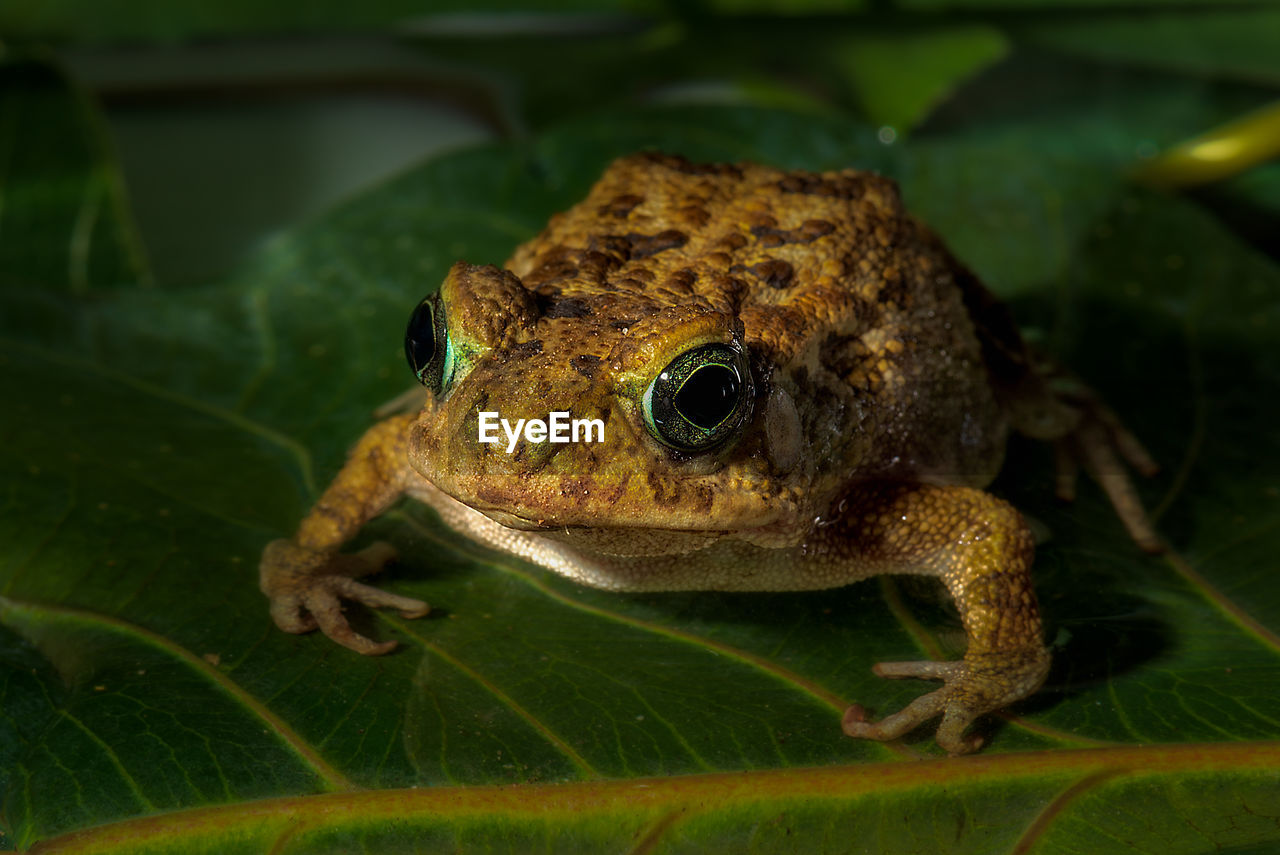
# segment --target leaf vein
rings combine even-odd
[[[15,612],[25,611],[33,615],[59,617],[129,636],[177,660],[215,685],[270,728],[291,752],[332,790],[351,790],[358,789],[343,774],[333,767],[306,741],[261,701],[200,657],[160,634],[113,616],[81,609],[0,598],[0,618],[7,618]]]
[[[205,415],[260,438],[290,454],[298,466],[307,490],[313,495],[316,491],[310,453],[301,443],[282,433],[250,419],[239,413],[227,409],[87,360],[78,359],[11,339],[0,338],[0,344],[76,372],[94,375],[104,380],[125,386],[150,397]]]
[[[387,615],[383,615],[384,619],[391,622],[407,635],[414,638],[422,647],[440,658],[486,690],[528,724],[541,736],[561,752],[587,778],[600,778],[599,772],[570,745],[547,725],[531,713],[478,671],[430,641],[406,624]]]
[[[58,714],[61,719],[68,722],[98,748],[117,772],[142,809],[156,811],[156,805],[143,793],[134,777],[129,773],[112,747],[79,719],[71,713],[65,709],[59,709]],[[72,770],[67,770],[70,775]]]

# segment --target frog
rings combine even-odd
[[[289,634],[318,630],[340,645],[367,656],[389,653],[395,641],[375,641],[353,629],[343,611],[346,601],[421,618],[429,604],[361,582],[396,556],[381,541],[352,554],[341,550],[365,524],[407,497],[429,505],[446,525],[484,546],[538,565],[585,586],[619,592],[748,591],[779,593],[830,589],[889,573],[933,577],[954,601],[968,646],[960,660],[876,663],[880,677],[940,681],[940,686],[875,721],[861,704],[849,703],[839,725],[852,738],[895,741],[936,718],[935,743],[952,756],[982,747],[974,723],[1036,693],[1051,667],[1031,573],[1036,542],[1025,516],[987,489],[1001,469],[1009,436],[1017,432],[1055,445],[1058,494],[1070,499],[1081,466],[1100,483],[1135,542],[1151,552],[1161,548],[1128,470],[1154,474],[1154,460],[1096,394],[1027,346],[1009,311],[929,228],[905,210],[896,182],[869,170],[791,171],[756,163],[703,163],[664,153],[642,152],[613,161],[579,203],[557,214],[501,266],[458,262],[412,312],[404,341],[407,360],[422,389],[415,404],[370,426],[293,535],[266,545],[258,574],[275,625]],[[566,418],[599,428],[567,441]]]

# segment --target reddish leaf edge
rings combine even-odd
[[[682,820],[714,811],[778,800],[847,801],[865,797],[880,798],[896,790],[1005,783],[1034,776],[1063,777],[1068,802],[1102,783],[1194,773],[1277,773],[1280,768],[1280,740],[1218,744],[1157,745],[1044,751],[863,765],[715,773],[594,782],[381,790],[283,797],[182,810],[115,822],[72,832],[36,843],[30,853],[116,853],[223,835],[243,839],[249,835],[275,838],[276,842],[345,825],[373,828],[382,823],[402,824],[417,819],[439,822],[476,820],[492,816],[545,821],[581,819],[586,814],[630,815],[651,831],[655,822],[665,829],[675,824],[664,820],[678,810]],[[1026,831],[1037,837],[1062,809],[1058,799]]]

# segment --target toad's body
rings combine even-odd
[[[1032,540],[1018,512],[979,489],[996,476],[1009,428],[1069,442],[1111,490],[1138,536],[1150,539],[1111,452],[1111,440],[1146,464],[1096,406],[1073,407],[1049,394],[1004,312],[928,230],[904,214],[893,182],[865,172],[797,173],[748,164],[703,166],[661,155],[640,155],[615,162],[579,205],[553,218],[543,233],[517,250],[504,269],[458,264],[410,322],[408,353],[430,394],[420,414],[392,418],[372,428],[292,540],[272,543],[263,559],[263,585],[278,625],[293,632],[319,627],[340,643],[369,654],[389,649],[353,633],[340,613],[338,596],[423,614],[426,605],[354,582],[352,576],[376,569],[385,552],[346,557],[336,551],[363,524],[405,493],[432,504],[451,526],[592,586],[622,590],[795,590],[833,587],[885,572],[936,574],[957,601],[970,642],[964,661],[946,663],[890,663],[878,667],[885,675],[939,677],[945,686],[874,725],[853,707],[843,723],[851,735],[886,739],[942,712],[938,742],[954,753],[974,746],[962,733],[974,718],[1034,692],[1049,666],[1030,578]],[[603,442],[483,442],[478,435],[482,411],[514,423],[559,412],[604,423]]]

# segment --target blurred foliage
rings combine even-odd
[[[540,3],[517,0],[485,5],[388,0],[362,3],[253,3],[181,4],[111,0],[11,0],[0,7],[0,32],[10,44],[110,45],[171,44],[214,37],[275,35],[293,37],[360,32],[390,32],[421,46],[428,58],[455,63],[493,82],[517,125],[544,123],[606,101],[653,97],[669,90],[739,99],[854,107],[875,124],[893,127],[900,136],[917,125],[960,84],[1007,54],[1011,44],[1059,50],[1103,61],[1270,84],[1280,83],[1280,4],[1272,0],[1209,6],[1178,0],[1141,0],[1118,12],[1095,0],[974,4],[924,0],[866,3],[843,0],[707,0],[690,4],[640,0]]]
[[[137,237],[133,232],[116,167],[94,106],[72,92],[64,76],[55,68],[39,60],[0,61],[0,92],[4,93],[5,173],[4,234],[0,244],[0,282],[84,292],[94,283],[106,287],[139,283],[148,278]],[[39,140],[33,139],[31,129],[38,129]]]
[[[1280,33],[1280,6],[1271,2],[1250,8],[1250,4],[1208,4],[1188,9],[1174,8],[1079,17],[1056,14],[1042,21],[1030,20],[1016,27],[1018,35],[1031,43],[1103,62],[1118,62],[1157,69],[1275,85],[1280,84],[1280,51],[1275,50]]]

